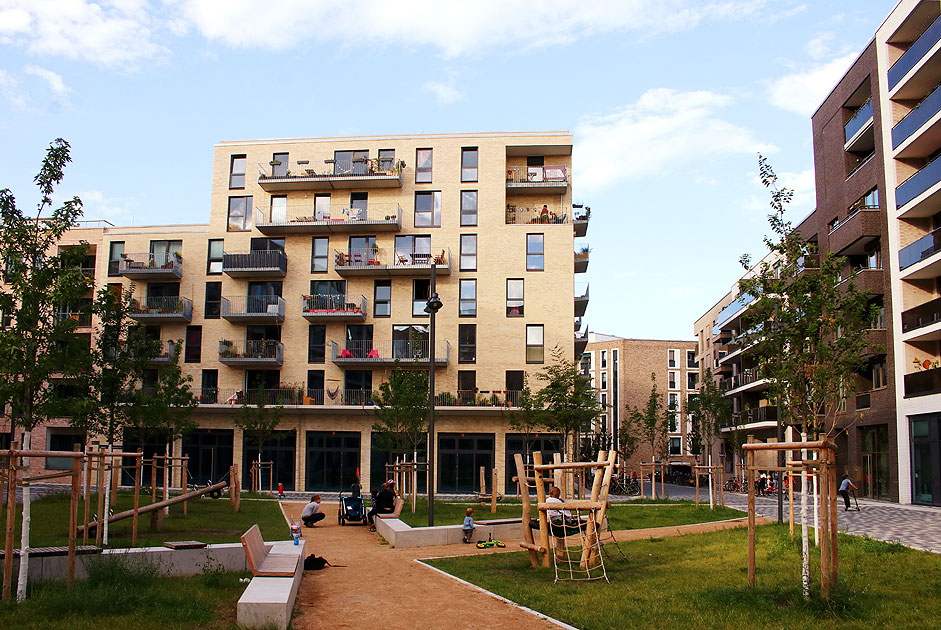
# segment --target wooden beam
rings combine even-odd
[[[533,453],[534,469],[534,474],[536,478],[536,482],[537,502],[545,502],[546,496],[545,484],[542,483],[542,471],[536,467],[542,465],[542,453],[537,451]],[[540,545],[546,549],[550,548],[549,540],[548,519],[545,511],[538,510],[538,516],[540,531]],[[549,553],[545,553],[541,559],[544,567],[548,568],[550,565],[550,560]]]
[[[13,551],[15,524],[15,515],[17,476],[17,467],[15,462],[18,457],[16,453],[19,442],[13,442],[10,449],[6,451],[9,464],[7,483],[7,506],[5,539],[2,596],[2,602],[11,600],[12,587]]]
[[[80,478],[82,466],[82,460],[78,458],[73,458],[71,470],[70,506],[69,517],[68,547],[67,570],[67,585],[70,590],[74,584],[75,574],[75,558],[78,505],[80,485]],[[81,453],[81,445],[76,443],[73,448],[77,452]]]
[[[804,449],[813,450],[834,448],[833,443],[826,440],[818,440],[820,441],[800,442],[769,442],[771,443],[758,442],[743,444],[742,448],[746,451],[777,450],[799,450]]]
[[[195,498],[216,490],[221,490],[227,486],[228,482],[222,481],[205,488],[175,496],[163,501],[145,506],[139,507],[138,513],[142,514],[154,511],[186,500]],[[133,509],[114,514],[108,519],[109,523],[127,518],[135,514]],[[97,526],[104,521],[99,520],[95,522],[89,523],[88,528],[93,528],[100,529]]]
[[[522,507],[522,519],[523,537],[524,543],[520,544],[529,551],[529,556],[532,567],[535,568],[539,566],[539,559],[536,553],[546,553],[545,548],[534,544],[532,529],[529,524],[532,518],[529,491],[528,487],[525,483],[519,484]],[[514,455],[514,459],[518,474],[517,478],[521,478],[525,476],[525,466],[522,454],[518,453]]]
[[[748,520],[748,555],[747,560],[748,582],[749,587],[756,587],[755,547],[756,543],[755,502],[755,482],[754,459],[755,455],[753,450],[746,450],[747,462]],[[753,439],[753,436],[749,435],[748,439],[750,443]]]

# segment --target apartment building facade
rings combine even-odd
[[[669,422],[663,461],[676,471],[694,464],[697,457],[690,452],[689,438],[691,417],[687,414],[688,402],[698,391],[700,374],[696,342],[688,340],[659,340],[626,338],[590,332],[586,349],[580,360],[582,373],[588,377],[605,409],[596,429],[602,429],[616,441],[620,430],[628,421],[631,408],[642,408],[647,402],[654,382],[664,398],[664,405],[672,405],[676,410]],[[641,443],[631,458],[622,464],[629,471],[634,470],[640,473],[640,461],[650,462],[654,455],[649,444]]]
[[[585,238],[590,210],[572,204],[571,135],[566,132],[531,133],[457,134],[223,142],[215,146],[208,224],[152,227],[92,226],[70,230],[61,246],[89,242],[92,252],[87,264],[97,287],[109,284],[135,287],[134,318],[163,344],[163,363],[181,342],[181,368],[192,378],[199,405],[192,417],[198,428],[174,445],[174,451],[190,456],[190,475],[198,481],[221,478],[232,463],[245,466],[259,452],[232,423],[241,406],[258,398],[284,405],[283,422],[262,448],[262,459],[274,462],[274,482],[293,490],[340,490],[359,477],[368,488],[385,477],[384,464],[396,457],[377,442],[373,394],[396,366],[428,372],[430,361],[428,298],[436,291],[444,305],[437,314],[435,340],[437,491],[468,492],[476,489],[479,467],[497,468],[500,480],[523,445],[519,436],[508,430],[505,412],[513,407],[526,375],[542,369],[556,346],[571,360],[588,340],[577,334],[587,303],[587,287],[575,294],[575,276],[588,268],[588,248],[577,239]],[[61,418],[35,431],[33,444],[68,449],[79,436]],[[124,448],[163,449],[139,436],[125,435]],[[78,332],[91,338],[96,321],[83,311]]]

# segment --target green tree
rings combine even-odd
[[[577,452],[579,436],[583,433],[591,431],[593,422],[599,417],[603,410],[595,389],[591,387],[588,380],[580,371],[578,361],[567,359],[563,350],[558,346],[552,350],[553,363],[542,369],[537,375],[537,379],[543,382],[544,386],[536,395],[537,403],[545,412],[545,425],[548,429],[562,433],[564,440],[564,446],[571,462]]]
[[[741,335],[741,343],[755,359],[760,376],[768,380],[770,397],[779,400],[784,421],[800,428],[803,436],[831,435],[834,430],[836,414],[845,396],[854,389],[856,375],[865,363],[866,335],[875,314],[875,307],[870,306],[867,294],[856,289],[853,270],[847,271],[847,260],[829,253],[819,256],[816,246],[803,238],[783,216],[793,196],[792,190],[778,187],[776,175],[766,159],[759,155],[760,179],[771,194],[769,222],[773,236],[763,239],[771,254],[752,269],[748,255],[742,256],[741,263],[751,274],[739,281],[739,292],[753,298],[748,310],[749,329]],[[805,596],[809,596],[809,561],[807,535],[806,479],[802,479],[802,505],[803,587]]]
[[[424,444],[427,438],[427,425],[429,410],[428,378],[426,372],[401,369],[396,362],[388,381],[382,383],[373,395],[373,400],[378,421],[373,425],[372,429],[380,434],[379,447],[398,453],[412,453],[413,461],[417,461],[418,447]]]
[[[519,397],[514,409],[502,412],[511,429],[520,433],[522,437],[524,446],[524,463],[528,463],[530,459],[533,436],[545,428],[545,411],[540,404],[538,398],[529,387],[528,376],[524,374],[523,388],[519,393]]]
[[[68,143],[60,138],[50,144],[35,182],[41,192],[35,215],[26,215],[18,206],[10,189],[0,189],[0,264],[4,264],[3,285],[0,289],[0,311],[8,322],[0,331],[0,402],[9,409],[11,442],[18,427],[24,430],[22,448],[30,448],[30,431],[44,423],[58,408],[59,391],[49,383],[54,375],[77,376],[87,367],[88,346],[74,333],[81,308],[81,298],[91,290],[91,281],[79,271],[86,255],[85,246],[58,248],[60,240],[82,215],[82,201],[76,196],[54,208],[53,198],[55,188],[63,179],[65,166],[71,161]],[[30,514],[30,490],[28,484],[23,486],[23,509],[20,566],[17,593],[17,600],[25,598],[27,582]]]
[[[240,412],[234,421],[235,426],[242,430],[248,441],[258,446],[257,460],[259,473],[258,491],[261,485],[260,466],[262,459],[262,452],[264,444],[279,425],[283,416],[283,403],[279,400],[273,405],[267,405],[266,394],[263,383],[259,383],[255,391],[255,400],[253,405],[246,401],[241,407]]]
[[[651,372],[651,390],[646,403],[643,407],[633,407],[629,414],[630,423],[633,425],[635,434],[642,440],[651,447],[651,461],[656,461],[656,455],[664,453],[670,413],[676,411],[664,406],[664,395],[658,391],[656,381],[656,374]]]
[[[726,397],[723,391],[716,383],[710,368],[706,368],[702,385],[697,395],[688,402],[688,410],[693,419],[694,434],[701,444],[701,449],[697,449],[696,454],[705,451],[707,465],[713,466],[712,456],[715,444],[719,438],[723,428],[731,426],[733,421],[731,400]],[[709,472],[710,486],[710,506],[714,508],[714,476],[711,468]]]

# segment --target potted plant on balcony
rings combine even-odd
[[[493,392],[490,397],[490,405],[494,407],[499,407],[501,406],[501,402],[497,392]]]
[[[233,346],[233,342],[230,340],[224,339],[220,342],[221,346],[220,353],[220,357],[225,358],[234,358],[238,356]]]

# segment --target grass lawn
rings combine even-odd
[[[72,591],[68,591],[63,582],[48,582],[31,585],[29,598],[22,604],[0,603],[0,627],[21,630],[47,630],[51,628],[68,628],[72,630],[98,630],[114,628],[133,628],[137,630],[191,630],[236,630],[236,602],[246,587],[237,580],[247,574],[218,572],[210,570],[198,576],[167,578],[158,577],[152,565],[131,564],[121,557],[89,563],[89,579],[76,581]]]
[[[626,562],[612,553],[606,554],[606,568],[611,582],[565,583],[553,584],[553,569],[532,569],[526,553],[493,554],[432,560],[432,565],[511,600],[578,627],[595,630],[630,628],[661,629],[683,628],[784,629],[929,628],[941,618],[941,556],[856,536],[840,535],[840,585],[829,602],[816,597],[805,602],[800,591],[800,542],[789,540],[786,526],[769,525],[758,528],[757,589],[746,587],[746,529],[742,529],[620,543],[628,558]],[[812,592],[819,590],[819,549],[811,549]]]
[[[676,505],[660,505],[656,503],[642,503],[638,502],[614,503],[607,513],[610,526],[613,530],[635,529],[676,525],[723,520],[745,516],[743,512],[729,508],[719,508],[711,511],[706,504],[698,507],[692,502],[671,501]],[[450,525],[462,523],[468,507],[474,507],[474,518],[478,521],[521,517],[521,504],[510,504],[498,503],[496,515],[491,514],[489,505],[476,505],[468,503],[435,501],[435,525]],[[416,513],[411,513],[408,502],[400,515],[401,520],[413,527],[427,526],[427,500],[419,498],[416,503]]]
[[[182,503],[170,506],[170,514],[164,521],[162,533],[150,531],[150,513],[140,515],[138,527],[138,546],[161,546],[165,541],[184,540],[197,540],[208,543],[238,542],[240,536],[253,524],[258,523],[264,540],[289,539],[289,533],[277,501],[241,501],[239,512],[235,513],[227,498],[213,499],[207,497],[188,501],[187,515],[184,519]],[[31,502],[31,524],[30,543],[31,547],[62,546],[68,545],[69,495],[49,495]],[[130,547],[132,519],[128,518],[109,524],[109,547]],[[133,494],[118,493],[114,513],[133,508]],[[16,539],[15,546],[19,545],[21,512],[18,508],[15,525]],[[91,495],[90,514],[94,514],[97,508],[97,495]],[[4,509],[0,517],[0,532],[4,529],[6,514]],[[141,497],[141,505],[150,503],[150,495]],[[79,523],[83,517],[83,505],[79,502]],[[89,543],[94,544],[94,530],[90,530]],[[83,539],[79,535],[78,544]]]

